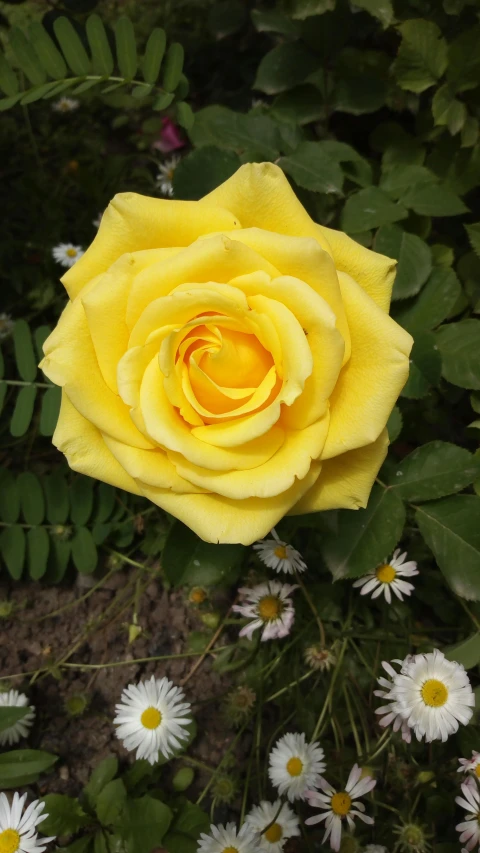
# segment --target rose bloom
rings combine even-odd
[[[106,210],[94,242],[62,279],[71,299],[44,347],[43,372],[63,390],[61,411],[53,440],[75,470],[146,498],[183,521],[207,542],[250,544],[266,536],[284,515],[364,506],[388,446],[386,422],[407,377],[412,338],[387,315],[396,262],[362,247],[346,235],[314,223],[296,197],[281,169],[270,163],[244,165],[227,181],[198,202],[151,198],[131,193],[117,194]]]

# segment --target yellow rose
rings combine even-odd
[[[294,194],[281,169],[269,163],[243,165],[233,177],[198,202],[163,200],[127,193],[116,196],[105,213],[97,236],[85,254],[62,278],[71,300],[44,346],[43,372],[63,389],[61,412],[53,440],[74,470],[145,497],[183,521],[206,541],[249,544],[263,536],[287,513],[364,507],[389,444],[385,424],[407,376],[412,338],[387,315],[396,262],[364,248],[345,235],[314,223]]]

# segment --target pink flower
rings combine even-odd
[[[178,128],[174,122],[168,117],[164,117],[162,121],[162,128],[158,139],[152,144],[152,148],[159,150],[163,153],[168,153],[184,147],[186,143],[184,139],[181,136]]]

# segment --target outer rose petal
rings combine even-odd
[[[294,515],[341,508],[352,509],[365,508],[376,476],[386,456],[389,443],[387,430],[383,430],[376,442],[365,447],[354,450],[323,462],[320,476],[312,487],[288,513]]]
[[[70,298],[74,298],[91,278],[105,271],[125,252],[136,252],[140,250],[188,246],[203,234],[221,231],[228,231],[241,227],[237,217],[217,204],[200,206],[197,202],[179,201],[152,198],[133,193],[124,193],[116,195],[104,213],[97,235],[86,252],[62,278]]]
[[[62,399],[59,417],[52,441],[55,446],[65,455],[70,466],[73,470],[138,495],[142,494],[134,479],[131,478],[117,461],[105,444],[101,432],[75,409],[65,392],[62,392]]]

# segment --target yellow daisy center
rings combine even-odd
[[[442,682],[436,679],[428,679],[423,685],[421,689],[421,696],[426,705],[433,707],[440,707],[444,705],[448,698],[448,690]]]
[[[331,808],[335,815],[342,817],[346,816],[350,810],[352,801],[348,793],[344,792],[338,792],[333,795],[331,801]]]
[[[162,714],[158,709],[153,707],[149,707],[142,713],[141,718],[141,722],[144,727],[151,730],[158,728],[162,720]]]
[[[207,595],[204,589],[197,587],[192,589],[190,593],[190,600],[192,603],[199,604],[203,603],[206,599]]]
[[[73,258],[77,256],[77,250],[72,248],[68,248],[70,249],[67,249],[66,253],[68,257]]]
[[[19,849],[21,837],[17,831],[12,829],[7,829],[0,833],[0,853],[15,853]]]
[[[291,777],[298,777],[302,773],[303,769],[303,763],[299,757],[293,757],[289,759],[286,765],[287,771]]]
[[[385,564],[377,568],[375,573],[378,580],[382,583],[390,584],[394,580],[396,576],[396,572],[394,568],[389,564]]]
[[[480,777],[480,762],[474,769],[475,774],[479,779]]]
[[[280,559],[287,559],[287,551],[286,546],[280,545],[276,547],[274,551],[274,555]]]
[[[277,823],[273,823],[269,828],[264,834],[265,839],[270,842],[273,843],[280,841],[283,835],[283,831],[281,825]]]
[[[239,853],[238,848],[231,846],[228,847],[223,849],[222,852],[223,853]]]
[[[282,601],[278,597],[272,595],[266,596],[261,599],[258,604],[258,613],[261,619],[266,622],[275,620],[280,616],[284,608]]]

